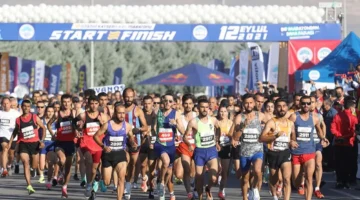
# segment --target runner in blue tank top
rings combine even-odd
[[[300,173],[302,167],[304,170],[306,175],[305,178],[305,199],[309,200],[312,198],[313,188],[312,182],[313,176],[315,169],[315,146],[313,134],[313,131],[316,127],[317,134],[321,140],[323,146],[325,146],[330,142],[325,138],[320,126],[320,122],[318,116],[314,116],[309,112],[311,103],[311,98],[308,96],[303,96],[300,101],[301,111],[293,113],[290,117],[290,120],[294,122],[295,126],[295,133],[297,134],[292,134],[290,143],[292,150],[293,177],[295,187],[299,189],[299,194],[304,187],[301,182],[302,173]]]
[[[126,88],[123,92],[123,96],[125,104],[125,121],[130,124],[133,128],[137,128],[141,131],[135,135],[135,142],[138,144],[136,149],[132,148],[128,145],[127,151],[130,157],[130,161],[128,165],[128,172],[126,178],[125,191],[125,195],[130,196],[131,194],[131,181],[133,180],[135,172],[135,168],[138,158],[141,145],[143,142],[145,137],[148,132],[148,128],[143,110],[139,107],[135,105],[134,101],[135,95],[135,91],[131,88]],[[136,185],[134,184],[134,185],[136,189]],[[116,180],[116,177],[113,179]]]
[[[138,146],[135,142],[134,136],[132,132],[132,127],[129,123],[125,122],[125,107],[121,104],[115,104],[114,113],[113,118],[106,123],[95,133],[94,138],[95,142],[101,147],[103,148],[102,158],[103,178],[105,185],[110,185],[111,181],[112,174],[113,168],[116,173],[119,179],[119,184],[117,188],[117,199],[121,200],[123,196],[125,177],[127,169],[126,145],[128,142],[132,148],[136,148]],[[103,137],[104,133],[106,135]]]
[[[170,200],[174,200],[175,198],[173,184],[170,180],[172,177],[172,172],[173,170],[172,165],[175,159],[176,147],[175,148],[176,125],[179,118],[180,120],[180,113],[173,109],[172,108],[174,102],[174,98],[172,94],[166,94],[163,99],[164,103],[164,109],[160,110],[157,114],[157,134],[156,141],[154,145],[154,150],[158,157],[162,162],[160,170],[160,174],[159,179],[160,181],[158,186],[159,190],[159,195],[160,199],[165,199],[165,190],[164,185],[167,184],[170,195]]]

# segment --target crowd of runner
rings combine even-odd
[[[73,173],[73,179],[80,180],[87,199],[94,199],[99,191],[106,192],[111,183],[118,199],[131,199],[133,187],[148,193],[149,199],[159,198],[164,200],[167,188],[169,200],[175,200],[174,183],[183,183],[189,200],[194,199],[213,199],[212,188],[219,184],[217,195],[220,199],[227,199],[225,191],[229,174],[233,169],[240,182],[243,199],[258,200],[264,177],[269,173],[270,192],[275,200],[282,197],[286,200],[291,198],[292,187],[308,200],[314,196],[324,198],[320,190],[322,182],[322,150],[327,147],[332,149],[341,166],[332,159],[326,159],[326,166],[336,168],[337,182],[336,188],[348,188],[355,178],[352,157],[356,142],[355,126],[360,115],[356,110],[356,103],[353,97],[345,97],[343,91],[341,87],[335,89],[336,94],[327,94],[320,89],[308,96],[298,92],[291,99],[287,93],[247,93],[241,97],[229,96],[220,98],[201,96],[197,98],[192,94],[176,95],[169,93],[163,95],[153,94],[141,97],[131,88],[127,88],[122,92],[95,94],[94,90],[89,89],[77,95],[61,94],[54,96],[38,91],[32,92],[32,98],[24,97],[19,104],[15,94],[2,97],[0,114],[1,176],[6,177],[14,173],[19,174],[19,161],[23,163],[28,194],[36,192],[31,183],[31,177],[39,176],[39,183],[43,183],[49,191],[61,184],[62,197],[68,198],[67,188]],[[70,173],[74,162],[76,172]],[[209,176],[204,184],[204,176]]]

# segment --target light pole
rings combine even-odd
[[[90,71],[90,87],[93,88],[94,86],[94,41],[91,41],[91,47],[90,52],[91,50],[91,56]],[[94,0],[91,0],[91,4],[93,7],[94,3]]]

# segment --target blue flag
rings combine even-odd
[[[122,80],[122,68],[118,67],[114,72],[113,85],[116,85],[121,84]]]
[[[87,88],[86,73],[86,66],[84,65],[80,67],[78,77],[78,89],[79,93],[81,91],[85,91]]]
[[[50,89],[49,84],[50,86],[51,69],[49,66],[45,66],[45,70],[44,81],[44,88],[49,94]]]
[[[55,65],[50,68],[49,89],[49,93],[52,94],[57,94],[59,92],[60,88],[60,82],[61,78],[62,66],[60,65]]]

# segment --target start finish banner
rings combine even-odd
[[[339,24],[252,24],[248,25],[242,24],[105,24],[83,23],[9,23],[0,23],[0,40],[13,41],[112,41],[151,42],[155,41],[194,42],[243,42],[253,41],[272,42],[294,40],[337,40],[341,39],[341,28]]]

